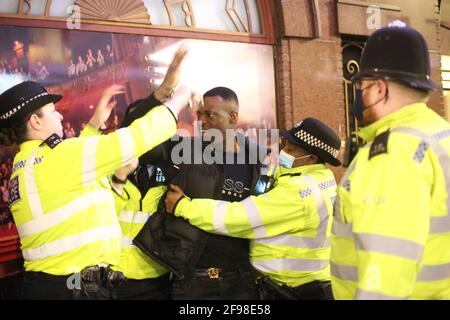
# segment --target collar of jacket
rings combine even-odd
[[[29,140],[24,142],[19,146],[20,152],[25,152],[32,151],[36,149],[41,145],[43,141],[41,140]]]
[[[419,117],[420,119],[420,114],[427,110],[428,108],[426,104],[421,102],[405,106],[389,114],[368,126],[361,129],[355,133],[367,143],[370,143],[377,135],[383,132],[392,127],[396,127],[403,123],[406,119],[414,117],[415,118]]]
[[[318,170],[328,169],[327,168],[325,164],[315,164],[313,165],[308,165],[290,168],[285,168],[281,166],[277,167],[279,168],[275,174],[275,179],[277,179],[283,176],[303,174],[307,174]]]

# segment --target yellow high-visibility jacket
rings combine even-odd
[[[251,196],[240,202],[229,202],[207,199],[182,199],[176,207],[175,215],[188,219],[190,223],[208,232],[243,238],[251,239],[250,256],[252,264],[258,271],[271,277],[275,282],[295,287],[316,280],[326,281],[330,279],[329,261],[330,251],[329,237],[331,225],[330,218],[332,211],[332,201],[335,196],[336,184],[332,171],[322,164],[287,169],[280,167],[275,176],[275,187],[267,193],[257,196]]]
[[[155,108],[129,126],[103,136],[72,138],[51,146],[39,140],[27,141],[20,145],[20,150],[14,160],[13,172],[11,176],[9,190],[11,210],[20,236],[26,271],[39,271],[55,275],[67,275],[99,263],[117,264],[120,254],[121,232],[117,217],[113,195],[105,177],[138,156],[176,134],[176,122],[171,112],[164,105]]]
[[[119,211],[119,221],[122,232],[122,248],[119,263],[111,268],[115,270],[120,271],[129,279],[133,279],[138,280],[158,277],[168,272],[168,270],[150,258],[132,243],[133,238],[137,235],[151,214],[156,212],[159,200],[168,187],[163,185],[151,188],[147,191],[146,195],[142,198],[141,194],[137,187],[128,180],[124,187],[129,196],[129,200],[125,202],[125,206]]]
[[[331,267],[333,294],[338,299],[450,299],[450,125],[423,103],[416,103],[397,110],[360,131],[360,135],[367,143],[357,154],[341,181],[335,206],[332,239]]]

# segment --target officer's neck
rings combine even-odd
[[[27,133],[27,139],[25,140],[40,140],[44,141],[45,140],[53,134],[57,133],[55,132],[50,132],[46,130],[39,130],[29,129]]]
[[[390,92],[387,100],[381,101],[376,105],[371,108],[365,112],[364,116],[364,120],[365,126],[369,125],[385,117],[390,114],[395,112],[405,107],[415,103],[422,102],[426,103],[428,99],[417,99],[417,97],[411,97],[407,95],[401,94],[401,92]]]

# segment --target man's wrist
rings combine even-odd
[[[174,90],[173,88],[169,89],[170,88],[165,89],[161,87],[159,87],[154,93],[154,97],[159,101],[163,102],[167,99],[173,98]]]
[[[127,178],[119,177],[115,174],[111,177],[111,181],[114,183],[119,184],[125,184],[127,180]]]
[[[88,124],[95,129],[98,130],[100,129],[101,125],[100,121],[96,121],[95,119],[91,119]]]
[[[173,213],[174,216],[178,216],[183,217],[183,212],[185,207],[190,201],[190,200],[187,196],[183,196],[179,199],[178,199],[174,206]]]

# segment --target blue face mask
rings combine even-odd
[[[355,116],[359,123],[360,124],[362,124],[363,118],[364,104],[362,96],[363,90],[359,89],[356,89],[355,91],[354,108],[354,112]]]
[[[281,150],[279,154],[279,159],[278,157],[279,165],[285,168],[292,168],[293,164],[295,160],[310,157],[310,155],[308,155],[296,158],[293,156]]]
[[[369,85],[362,89],[355,89],[354,108],[354,112],[355,116],[359,123],[359,126],[363,127],[363,112],[368,109],[376,105],[382,100],[386,98],[387,100],[388,91],[388,87],[387,89],[385,97],[380,98],[379,100],[374,103],[367,106],[364,104],[363,97],[363,91],[368,89],[377,83],[373,83]]]

